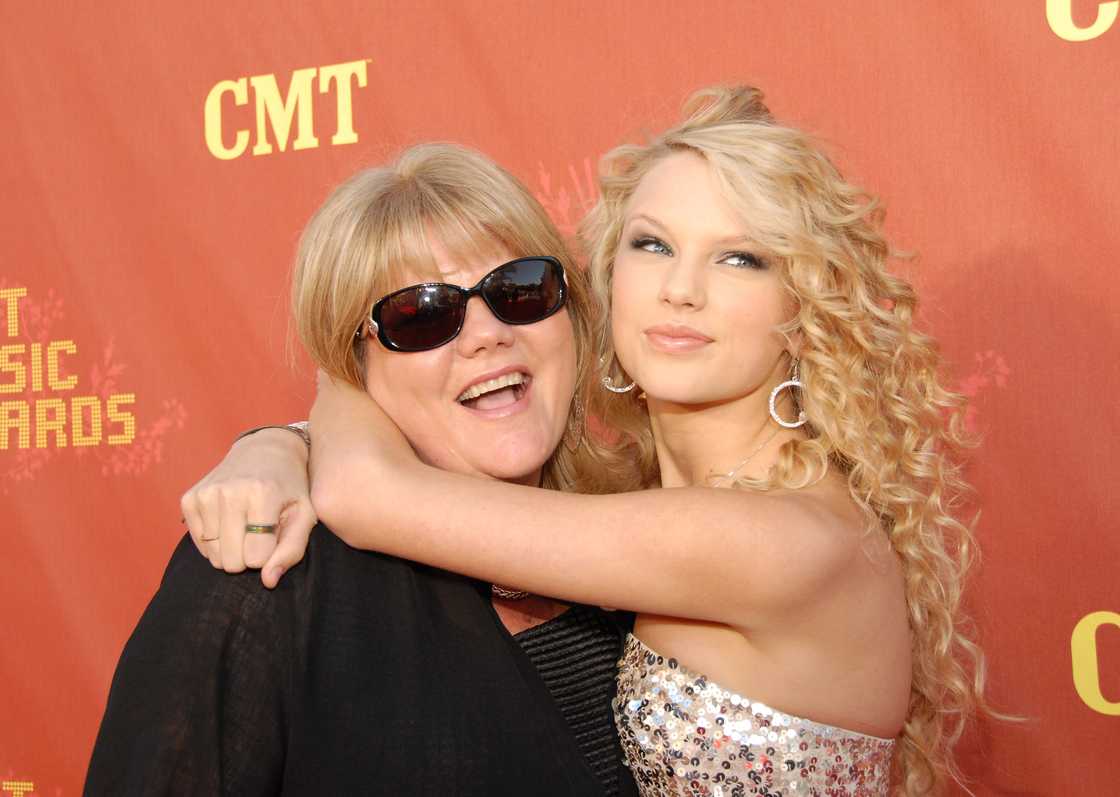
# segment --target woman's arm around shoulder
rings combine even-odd
[[[698,487],[650,490],[612,495],[578,495],[447,473],[419,462],[395,426],[373,402],[354,389],[324,386],[328,401],[312,410],[312,501],[320,517],[351,546],[376,550],[556,598],[649,613],[721,622],[747,628],[827,592],[858,550],[863,527],[838,513],[812,490],[774,494]],[[340,430],[357,428],[369,433],[345,434]]]

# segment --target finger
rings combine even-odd
[[[222,569],[219,540],[220,536],[220,512],[219,497],[215,488],[208,487],[197,490],[196,511],[198,516],[197,527],[191,526],[201,550],[215,568]]]
[[[257,533],[246,533],[244,537],[243,559],[246,567],[256,569],[261,567],[269,558],[277,547],[277,533],[274,531],[270,533],[265,532]],[[250,523],[262,525],[267,525],[262,521],[254,520]],[[270,521],[268,525],[279,525],[274,521]]]
[[[282,575],[301,561],[307,549],[311,532],[317,522],[317,517],[309,500],[302,499],[286,507],[282,515],[275,549],[262,568],[262,584],[271,589],[277,585]]]
[[[243,550],[243,557],[246,567],[258,568],[266,562],[277,546],[277,538],[276,529],[280,524],[281,504],[274,490],[253,490],[249,497],[248,503],[247,524],[273,526],[273,533],[246,533],[244,537]]]
[[[220,556],[222,568],[229,573],[242,572],[245,568],[243,555],[244,531],[247,515],[246,500],[243,487],[226,487],[220,493]]]
[[[198,540],[199,529],[203,528],[201,517],[197,510],[195,496],[192,490],[181,497],[180,501],[181,519],[197,550],[202,557],[209,558],[204,544]]]

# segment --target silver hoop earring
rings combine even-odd
[[[627,393],[634,389],[636,382],[632,382],[625,386],[620,387],[613,384],[609,375],[606,375],[601,378],[601,383],[605,389],[617,394]],[[601,357],[599,362],[602,367],[606,362],[606,357]]]
[[[601,381],[602,385],[608,390],[614,393],[619,394],[630,392],[636,386],[636,382],[632,382],[628,385],[620,387],[614,385],[611,381],[609,376],[604,376]]]
[[[776,408],[777,399],[781,391],[787,387],[801,389],[803,387],[798,377],[798,361],[794,360],[791,379],[783,382],[774,388],[769,397],[769,414],[776,423],[785,428],[799,428],[808,422],[804,409],[800,410],[796,421],[790,422],[783,420],[779,415]]]

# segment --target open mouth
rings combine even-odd
[[[519,372],[513,372],[472,385],[461,393],[456,400],[466,408],[483,411],[501,409],[517,403],[526,393],[532,380],[529,375]]]

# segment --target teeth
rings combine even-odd
[[[527,379],[526,374],[515,372],[500,377],[475,384],[467,389],[457,398],[458,402],[470,400],[490,392],[514,385],[523,384]]]

